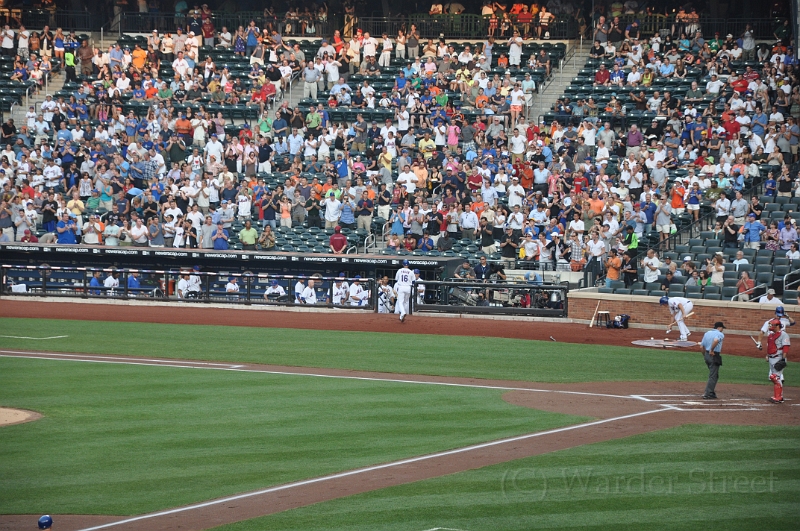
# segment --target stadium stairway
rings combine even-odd
[[[559,70],[559,65],[552,65],[551,72],[551,77],[544,86],[539,88],[539,93],[535,99],[529,115],[529,121],[539,122],[541,116],[551,110],[557,99],[563,95],[566,87],[570,85],[571,80],[576,77],[585,61],[589,50],[585,42],[582,47],[579,41],[570,41],[567,51],[567,59]]]
[[[8,117],[12,118],[17,128],[26,125],[26,114],[29,106],[34,106],[36,112],[40,113],[40,104],[44,101],[47,94],[54,94],[63,88],[65,77],[64,72],[60,71],[51,77],[47,84],[47,89],[43,87],[39,94],[30,96],[26,105],[25,98],[20,105],[14,105]]]

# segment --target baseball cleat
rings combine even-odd
[[[679,340],[682,341],[687,341],[687,336],[680,336]]]
[[[708,400],[713,400],[717,399],[717,396],[715,395],[703,395],[702,398]]]
[[[405,315],[401,315],[400,318],[400,322],[403,323],[405,319]]]
[[[768,400],[772,403],[778,404],[784,402],[784,399],[782,398],[777,399],[773,397],[772,397]]]

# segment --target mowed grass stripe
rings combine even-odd
[[[46,416],[39,421],[0,429],[0,513],[137,514],[413,456],[581,422],[586,418],[542,412],[510,405],[501,399],[502,391],[249,373],[8,358],[0,358],[0,404],[40,411]]]
[[[32,341],[0,338],[0,349],[20,349],[65,352],[184,358],[208,361],[239,362],[477,378],[551,382],[651,380],[676,381],[706,381],[707,369],[697,351],[671,351],[599,345],[589,345],[493,338],[237,327],[49,320],[0,319],[0,330],[6,330],[8,335],[43,337],[43,332],[70,337],[49,341]],[[721,381],[731,383],[767,382],[764,360],[727,355],[721,374]],[[520,326],[547,326],[546,322]],[[579,326],[575,334],[586,333]]]
[[[217,528],[215,531],[293,530],[316,531],[362,530],[417,531],[440,527],[468,530],[594,529],[653,530],[671,529],[708,530],[796,529],[800,510],[800,427],[685,426],[663,431],[579,447],[476,470],[358,495]],[[650,447],[656,450],[649,460],[641,450]],[[628,448],[639,454],[638,462],[632,462]]]

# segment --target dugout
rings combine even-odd
[[[272,253],[240,251],[207,251],[196,249],[177,249],[140,247],[102,247],[13,243],[0,243],[0,259],[5,265],[44,265],[68,267],[166,269],[189,269],[198,265],[205,271],[240,273],[249,272],[279,275],[318,274],[329,278],[343,272],[349,277],[360,275],[365,278],[376,278],[387,274],[392,279],[404,259],[409,260],[411,269],[420,269],[422,278],[426,280],[440,280],[450,277],[463,259],[456,257],[434,257],[407,255],[360,254],[336,255],[319,253],[309,254],[276,252]]]

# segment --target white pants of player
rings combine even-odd
[[[409,304],[411,293],[410,288],[401,288],[397,290],[397,297],[395,305],[395,313],[400,315],[402,319],[408,312],[409,308]]]
[[[690,332],[687,326],[684,321],[684,314],[680,310],[675,314],[674,318],[679,329],[681,338],[687,338]],[[683,305],[687,315],[692,312],[693,306],[694,305],[690,302]]]
[[[774,365],[784,357],[779,355],[777,356],[768,358],[770,368],[769,372],[768,377],[771,377],[774,373],[778,376],[780,383],[783,384],[784,378],[783,374],[783,370],[775,370]]]

